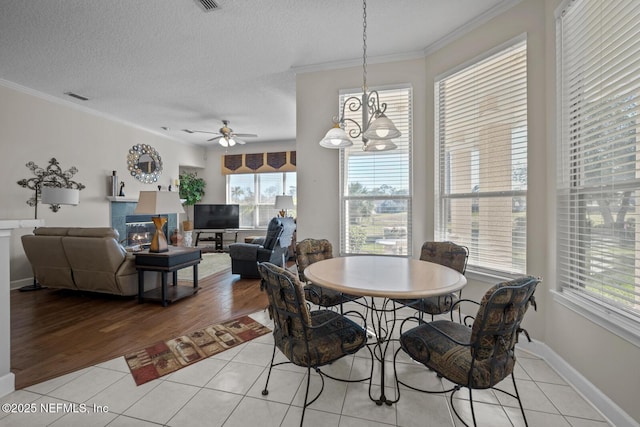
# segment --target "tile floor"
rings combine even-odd
[[[5,405],[0,413],[0,426],[103,426],[116,427],[159,426],[299,426],[303,400],[306,370],[289,364],[275,368],[271,377],[268,396],[262,396],[274,341],[269,334],[140,386],[136,386],[122,357],[20,390],[0,399],[0,403],[9,405],[20,413],[7,413]],[[432,395],[402,389],[399,402],[391,406],[377,406],[368,398],[367,383],[343,383],[327,379],[323,394],[306,411],[304,426],[338,426],[342,427],[379,426],[463,426],[451,412],[448,395]],[[592,405],[585,400],[541,359],[520,350],[515,374],[530,427],[604,427],[609,425]],[[516,400],[495,391],[473,392],[478,422],[480,426],[523,426],[523,421]],[[328,367],[327,371],[334,375],[354,379],[367,374],[370,368],[369,352],[363,350],[354,356],[344,358]],[[435,375],[406,357],[399,357],[398,370],[401,377],[434,389],[444,387]],[[471,419],[464,388],[453,401],[457,409]],[[263,311],[252,316],[270,327],[272,323]],[[311,394],[319,389],[317,374],[312,373]],[[373,381],[374,394],[380,391],[379,371]],[[389,362],[386,384],[392,384],[392,368]],[[387,397],[395,397],[395,388],[385,388]]]

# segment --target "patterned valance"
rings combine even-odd
[[[256,173],[279,172],[292,172],[296,171],[296,151],[282,151],[284,152],[261,153],[238,154],[222,155],[222,175],[235,174]]]

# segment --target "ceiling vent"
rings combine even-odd
[[[215,10],[219,8],[218,4],[216,3],[212,0],[196,0],[196,2],[200,4],[204,9],[206,11],[210,11]]]
[[[83,96],[72,92],[64,92],[64,94],[70,97],[83,101],[87,101],[90,99],[88,98]]]

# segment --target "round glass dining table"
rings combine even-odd
[[[356,296],[371,297],[370,305],[372,325],[376,339],[373,353],[381,365],[381,393],[379,398],[374,398],[371,393],[371,382],[369,388],[370,398],[379,405],[383,403],[390,405],[396,401],[385,397],[385,359],[395,322],[395,304],[393,310],[387,310],[387,304],[394,299],[413,299],[444,295],[461,290],[467,283],[464,275],[448,267],[434,263],[410,258],[375,255],[356,255],[358,256],[338,257],[319,261],[310,265],[304,270],[304,274],[309,281],[326,288]],[[389,329],[386,314],[393,311],[393,319]],[[382,305],[376,305],[375,301],[376,297],[385,299]]]

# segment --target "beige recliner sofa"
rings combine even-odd
[[[109,227],[89,228],[73,227],[69,228],[53,227],[42,227],[35,229],[34,234],[21,236],[25,253],[32,266],[36,280],[43,286],[54,288],[62,288],[127,296],[138,295],[138,277],[133,254],[127,252],[119,243],[118,231]],[[155,287],[157,281],[152,279],[152,275],[145,274],[145,290]]]

